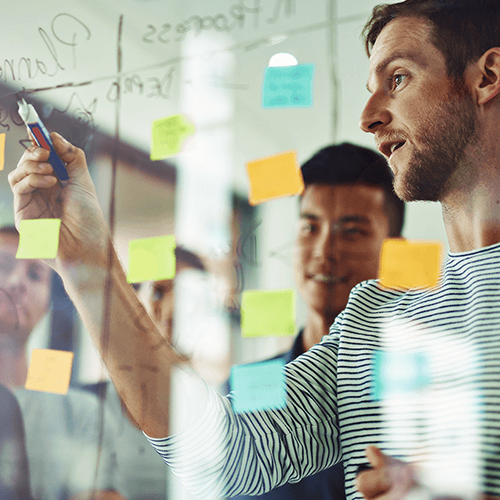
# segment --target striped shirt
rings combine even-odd
[[[383,289],[373,280],[361,283],[352,290],[347,307],[337,318],[329,333],[320,343],[286,366],[287,404],[284,409],[234,415],[229,399],[210,391],[210,402],[202,419],[190,431],[163,439],[149,439],[153,446],[190,489],[204,498],[261,493],[286,482],[294,482],[344,459],[348,499],[362,498],[353,485],[358,466],[367,462],[364,453],[366,445],[377,445],[384,451],[405,460],[421,463],[421,482],[438,492],[451,493],[473,489],[495,497],[500,494],[500,243],[479,250],[449,255],[438,287],[430,290],[405,290]]]

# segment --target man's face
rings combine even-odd
[[[307,187],[301,200],[300,209],[300,218],[296,243],[295,267],[298,288],[308,308],[327,318],[332,318],[345,308],[351,289],[360,282],[368,279],[377,278],[380,252],[383,240],[389,236],[389,221],[383,210],[385,194],[381,188],[359,184],[333,185],[318,184]]]
[[[465,165],[470,146],[477,142],[477,114],[473,100],[465,88],[447,77],[444,56],[430,41],[430,28],[423,19],[413,17],[395,19],[384,28],[375,43],[370,60],[370,72],[368,87],[372,94],[362,114],[360,125],[364,131],[374,133],[378,149],[387,157],[395,176],[394,187],[398,196],[405,201],[424,200],[440,202],[460,179],[461,174],[460,166]]]
[[[18,236],[0,233],[0,336],[7,335],[20,347],[24,345],[34,327],[46,312],[48,307],[50,295],[51,272],[50,268],[40,261],[25,259],[15,259],[18,243]]]

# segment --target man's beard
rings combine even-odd
[[[477,142],[478,136],[478,119],[473,99],[461,83],[455,83],[450,92],[449,99],[438,106],[433,115],[426,119],[418,128],[416,134],[417,144],[421,144],[424,148],[414,151],[403,174],[404,177],[394,184],[395,191],[399,198],[405,201],[441,201],[452,187],[449,181],[464,159],[467,147]]]

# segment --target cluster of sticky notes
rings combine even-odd
[[[267,108],[312,107],[312,95],[314,68],[314,64],[300,64],[302,65],[271,67],[266,68],[264,77],[262,97],[262,107]]]
[[[248,162],[246,166],[250,185],[249,202],[252,206],[276,198],[300,194],[304,188],[304,183],[301,171],[297,161],[296,151],[290,151]]]
[[[32,219],[28,220],[21,220],[19,224],[19,243],[16,255],[16,259],[55,259],[57,255],[59,243],[59,236],[61,223],[61,219]]]
[[[128,263],[127,282],[132,283],[137,283],[145,281],[154,281],[174,278],[176,269],[175,248],[176,246],[174,234],[154,237],[138,239],[129,241],[128,252]]]
[[[387,239],[383,242],[381,251],[379,271],[379,281],[382,286],[389,288],[431,288],[436,286],[438,282],[441,265],[442,245],[440,242],[431,242],[409,241],[405,239],[397,238]]]
[[[375,351],[373,363],[374,375],[373,380],[372,393],[374,400],[379,400],[404,395],[408,396],[424,389],[430,385],[432,379],[432,375],[430,359],[425,353],[419,352],[399,352]]]
[[[294,335],[296,329],[295,318],[295,293],[293,289],[286,289],[284,290],[260,291],[246,291],[242,293],[241,314],[241,329],[243,337],[276,336]]]
[[[237,413],[283,408],[286,403],[286,383],[283,368],[285,362],[281,359],[267,361],[246,365],[239,365],[233,366],[231,370],[230,381],[231,391],[233,403],[233,409]]]
[[[185,140],[195,132],[195,125],[182,114],[173,115],[152,121],[152,133],[150,157],[153,161],[164,159],[177,154],[181,151]]]
[[[33,349],[29,366],[25,388],[29,390],[55,393],[60,394],[66,394],[69,388],[73,358],[73,352],[48,349]]]

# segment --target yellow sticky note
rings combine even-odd
[[[442,244],[439,242],[418,242],[394,238],[396,239],[386,239],[383,244],[380,257],[379,276],[380,284],[385,287],[391,288],[431,288],[437,286],[441,264]]]
[[[293,289],[288,289],[284,290],[262,291],[246,291],[242,294],[241,317],[241,328],[243,337],[271,336],[281,336],[292,335],[296,332],[295,317],[295,293]]]
[[[152,134],[150,158],[154,161],[164,159],[179,153],[181,151],[184,141],[195,132],[195,127],[183,114],[178,114],[152,121]]]
[[[17,259],[55,259],[57,255],[59,240],[59,235],[61,223],[61,219],[31,219],[20,221],[19,230],[19,244],[16,256]]]
[[[129,242],[128,255],[128,266],[127,281],[130,283],[137,283],[145,281],[154,281],[174,278],[176,262],[175,255],[175,235],[165,235],[156,237],[133,240]]]
[[[25,387],[26,389],[35,391],[48,392],[60,394],[66,394],[69,388],[73,356],[72,352],[48,349],[33,349]]]
[[[275,198],[300,194],[304,188],[304,184],[301,171],[298,164],[295,151],[289,151],[280,154],[253,161],[247,163],[246,167],[250,183],[249,204],[255,205]]]
[[[5,154],[5,142],[6,134],[4,133],[2,134],[0,134],[0,170],[3,170],[4,168]]]

